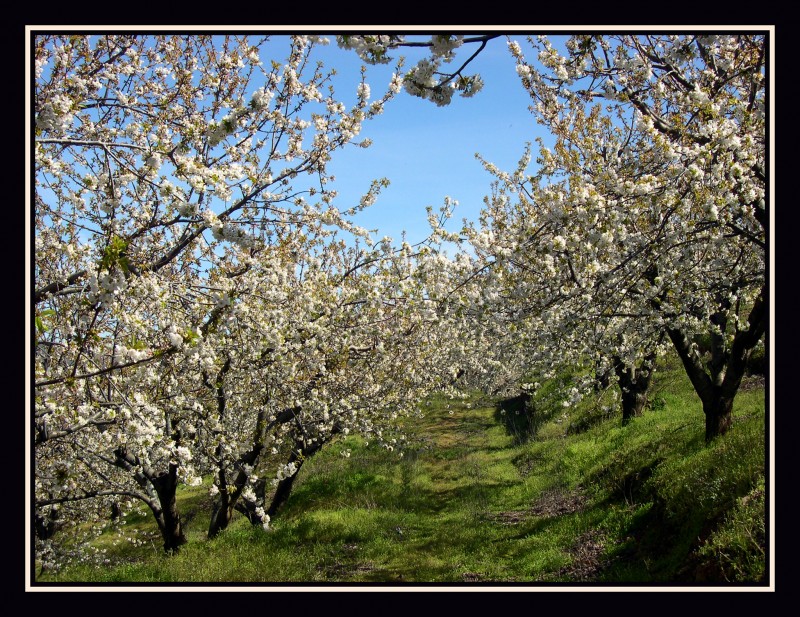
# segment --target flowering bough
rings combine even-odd
[[[400,48],[426,48],[431,51],[429,57],[422,59],[403,76],[402,83],[404,90],[413,96],[429,100],[440,106],[445,106],[451,103],[453,95],[457,93],[463,97],[471,97],[482,89],[483,82],[479,74],[466,75],[462,72],[485,47],[488,42],[500,35],[483,35],[471,37],[460,35],[435,35],[426,41],[410,41],[403,35],[387,34],[385,35],[341,35],[336,37],[340,48],[354,50],[362,60],[370,64],[382,64],[390,61],[389,52]],[[450,71],[444,70],[442,65],[452,63],[455,58],[455,50],[463,46],[479,43],[476,50],[457,69]]]

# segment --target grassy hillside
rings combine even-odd
[[[767,577],[765,514],[765,401],[763,379],[748,378],[735,402],[733,428],[726,436],[706,446],[701,407],[678,364],[672,361],[657,372],[647,412],[624,427],[607,400],[587,400],[566,410],[550,397],[547,383],[527,405],[518,400],[491,400],[477,394],[462,402],[436,398],[427,403],[424,420],[407,427],[411,446],[400,457],[351,437],[330,445],[302,467],[293,493],[268,533],[239,518],[214,541],[205,539],[210,503],[205,486],[181,494],[190,543],[176,557],[163,556],[154,526],[146,516],[130,516],[124,524],[98,529],[98,565],[88,563],[41,575],[36,582],[163,582],[376,583],[399,585],[411,583],[616,584],[765,584]],[[137,547],[120,540],[121,535],[138,538]]]

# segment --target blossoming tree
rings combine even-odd
[[[137,499],[151,510],[169,552],[186,542],[175,496],[179,483],[199,484],[201,474],[214,473],[218,502],[208,531],[223,529],[239,496],[251,497],[256,456],[270,441],[290,443],[299,460],[338,431],[359,430],[381,433],[421,390],[406,383],[429,384],[436,374],[410,370],[400,380],[397,363],[414,364],[405,343],[420,324],[411,316],[414,290],[399,261],[410,260],[411,248],[390,249],[387,241],[360,251],[353,249],[353,235],[366,245],[371,239],[348,218],[374,201],[383,183],[375,182],[360,203],[339,211],[327,164],[335,150],[356,142],[362,123],[377,115],[401,85],[395,77],[384,96],[370,103],[370,88],[362,79],[351,107],[334,98],[330,73],[312,60],[315,37],[290,37],[286,63],[263,60],[268,40],[229,36],[180,36],[77,35],[35,37],[35,289],[32,300],[35,313],[34,454],[36,528],[43,552],[58,523],[106,516],[110,508]],[[300,465],[291,461],[274,474],[279,483]],[[381,396],[383,407],[366,406],[365,399]],[[260,503],[253,508],[265,524],[269,520]],[[359,365],[375,370],[364,377]]]
[[[552,318],[555,312],[564,347],[578,331],[578,354],[599,354],[599,361],[616,366],[635,414],[663,339],[671,340],[703,405],[708,440],[728,431],[732,407],[749,355],[763,337],[767,322],[766,242],[768,217],[765,162],[765,35],[744,33],[737,35],[575,35],[565,40],[561,52],[548,37],[529,38],[537,60],[528,62],[519,43],[509,42],[520,77],[532,100],[531,112],[556,138],[553,148],[540,147],[539,171],[527,176],[528,155],[511,175],[487,163],[502,189],[485,215],[487,229],[497,235],[489,252],[518,274],[514,277],[535,316]],[[636,375],[644,369],[644,380],[637,385]]]
[[[435,275],[442,277],[442,263],[428,244],[417,250],[405,243],[395,249],[387,237],[368,248],[350,247],[338,241],[324,243],[319,237],[320,245],[300,262],[262,259],[229,287],[234,309],[215,334],[218,361],[212,374],[202,376],[216,401],[206,406],[213,410],[215,427],[204,449],[215,472],[213,491],[217,498],[208,533],[213,536],[227,525],[235,509],[245,513],[253,523],[266,525],[288,496],[297,473],[305,461],[337,434],[357,433],[390,449],[400,446],[404,438],[395,421],[418,413],[418,402],[434,388],[446,388],[451,377],[446,352],[460,322],[441,315],[430,291]],[[288,457],[270,475],[262,476],[265,453]]]

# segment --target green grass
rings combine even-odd
[[[424,406],[425,418],[406,425],[410,444],[401,457],[351,436],[326,447],[301,468],[293,493],[267,533],[238,516],[214,541],[205,538],[209,507],[205,486],[186,491],[180,495],[189,542],[176,557],[162,555],[157,540],[135,547],[117,542],[112,528],[95,540],[111,562],[100,567],[84,564],[41,575],[39,582],[148,582],[377,583],[400,585],[407,583],[684,583],[688,584],[765,583],[765,404],[763,387],[740,392],[734,406],[734,426],[728,434],[706,446],[701,408],[679,365],[671,360],[657,371],[647,412],[623,427],[608,398],[586,401],[565,410],[553,396],[553,384],[545,383],[525,412],[476,395],[462,402],[435,397]],[[152,536],[154,525],[142,517],[129,517],[125,529]],[[340,455],[345,447],[353,452],[348,459]]]

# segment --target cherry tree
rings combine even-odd
[[[399,421],[419,414],[418,403],[434,389],[446,388],[451,372],[443,353],[460,322],[441,317],[429,293],[434,269],[441,276],[441,263],[429,243],[418,249],[404,243],[396,249],[388,237],[368,246],[349,247],[340,241],[321,243],[300,262],[263,259],[229,286],[234,309],[217,333],[217,365],[203,379],[217,400],[209,406],[216,420],[212,436],[204,449],[215,472],[213,494],[217,496],[208,535],[213,536],[226,527],[236,509],[244,513],[253,523],[267,526],[290,494],[297,472],[308,459],[336,435],[358,434],[389,449],[400,451],[404,439]],[[267,467],[276,455],[287,457],[274,469]]]
[[[286,410],[299,407],[320,436],[339,430],[336,422],[325,423],[321,400],[328,392],[313,381],[325,363],[313,356],[315,347],[335,365],[328,327],[350,328],[345,316],[326,319],[323,304],[347,306],[343,286],[363,266],[347,255],[342,235],[369,236],[349,221],[356,212],[374,202],[384,182],[375,182],[360,202],[340,212],[327,165],[334,151],[350,144],[369,146],[356,140],[363,123],[378,114],[401,86],[396,76],[383,96],[371,102],[370,86],[362,79],[349,106],[334,97],[330,73],[312,59],[318,38],[297,36],[286,39],[289,57],[282,63],[262,58],[269,40],[230,36],[43,35],[35,37],[35,289],[32,300],[36,330],[34,408],[35,506],[40,540],[49,540],[56,525],[71,518],[90,518],[132,499],[147,505],[159,526],[166,550],[175,551],[186,540],[175,497],[179,483],[197,484],[202,474],[216,469],[218,485],[232,466],[245,467],[241,444],[259,445],[269,423],[286,425]],[[363,295],[378,304],[379,288],[363,291]],[[336,384],[344,401],[347,384]]]
[[[578,355],[599,354],[598,361],[615,367],[628,392],[641,395],[664,337],[673,344],[703,404],[708,440],[728,431],[733,403],[748,357],[767,331],[766,239],[768,219],[765,162],[765,35],[744,33],[715,35],[575,35],[557,45],[547,37],[528,38],[536,60],[528,60],[518,42],[508,42],[522,83],[532,98],[531,113],[554,135],[555,146],[540,144],[537,173],[528,176],[529,154],[512,174],[485,163],[502,187],[485,216],[486,232],[496,234],[487,250],[519,274],[514,279],[533,314],[549,321],[555,316],[563,348],[578,331]],[[630,379],[645,369],[645,380],[638,388]]]
[[[498,339],[504,347],[494,353],[503,353],[519,375],[529,374],[550,378],[566,372],[584,375],[561,392],[565,406],[577,402],[586,394],[615,382],[620,386],[623,423],[640,414],[643,408],[656,357],[664,348],[660,327],[648,320],[649,307],[643,314],[637,294],[628,295],[627,287],[607,291],[597,285],[609,257],[603,249],[605,229],[589,233],[585,227],[588,221],[597,224],[602,214],[589,207],[572,207],[566,183],[543,182],[545,189],[540,186],[541,175],[535,178],[526,172],[531,160],[528,149],[511,175],[484,160],[486,170],[497,176],[479,221],[469,224],[462,232],[474,253],[475,268],[492,274],[484,277],[483,311],[498,324]],[[592,237],[600,247],[592,253],[587,250],[593,245]],[[505,350],[510,348],[518,350],[512,359]],[[620,273],[619,284],[623,285],[625,277]]]

